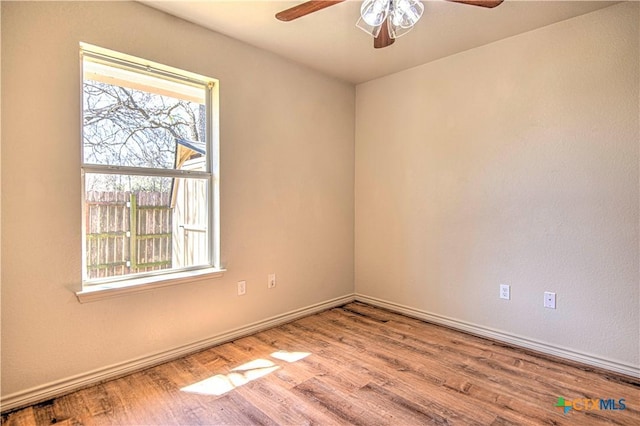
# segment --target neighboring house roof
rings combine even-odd
[[[176,138],[176,140],[177,144],[178,144],[193,150],[194,151],[203,155],[205,154],[206,150],[206,146],[205,142],[195,141],[190,140],[186,139]]]

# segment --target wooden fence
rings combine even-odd
[[[172,268],[172,210],[170,206],[170,193],[152,192],[114,192],[88,191],[85,198],[86,258],[87,278],[91,279],[117,276],[163,269]]]

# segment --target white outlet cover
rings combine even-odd
[[[246,294],[246,281],[239,281],[237,284],[237,288],[238,296],[241,296]]]
[[[556,309],[556,293],[552,292],[544,292],[544,307],[547,308],[552,309]]]
[[[510,300],[510,286],[505,284],[501,284],[500,286],[500,290],[499,297],[502,299]]]

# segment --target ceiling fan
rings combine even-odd
[[[366,0],[362,2],[361,16],[356,25],[360,28],[374,37],[374,48],[384,48],[394,43],[395,39],[407,33],[420,18],[425,8],[419,0]],[[290,21],[345,1],[346,0],[311,0],[277,13],[276,18],[281,21]],[[452,2],[488,8],[498,7],[504,0],[445,0]]]

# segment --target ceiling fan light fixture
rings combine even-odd
[[[371,26],[379,26],[383,23],[387,16],[389,12],[391,1],[389,0],[366,0],[362,3],[361,10],[361,17],[364,22]]]
[[[408,33],[418,21],[421,17],[424,11],[424,5],[418,0],[366,0],[362,3],[361,10],[361,16],[355,25],[375,38],[379,36],[381,30],[387,32],[392,40]],[[386,29],[382,29],[385,19],[387,22]]]

